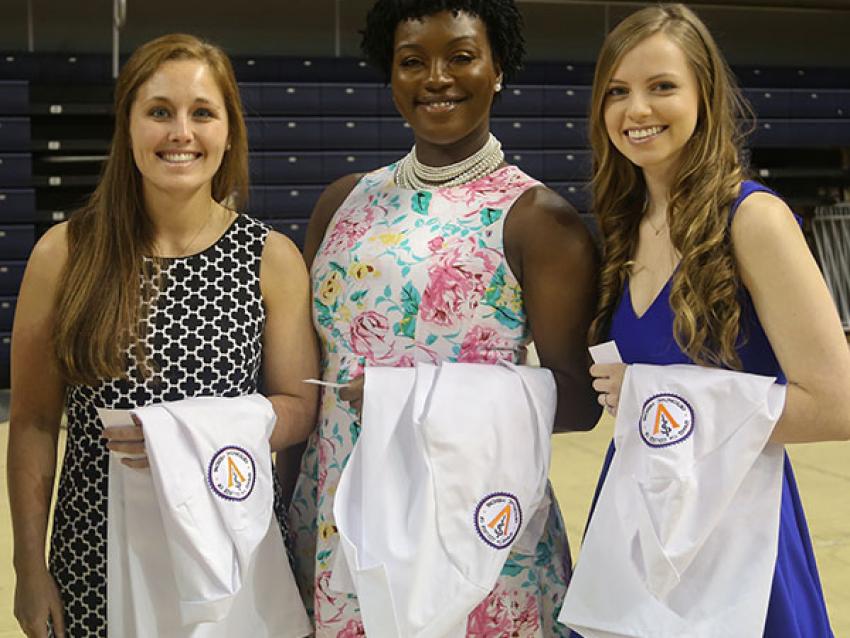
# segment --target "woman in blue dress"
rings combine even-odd
[[[729,70],[710,34],[696,15],[681,4],[648,7],[627,17],[605,39],[596,68],[591,107],[591,140],[594,158],[594,202],[605,249],[599,310],[591,330],[591,342],[615,340],[625,363],[698,364],[773,376],[787,383],[787,401],[771,440],[782,443],[840,440],[850,438],[850,403],[845,392],[850,383],[850,356],[835,307],[793,214],[775,192],[746,178],[741,162],[737,122],[743,106]],[[777,560],[764,630],[770,638],[816,638],[832,636],[805,518],[790,463],[785,457]],[[616,414],[625,364],[593,365],[592,369],[600,403]],[[615,452],[612,445],[604,462],[600,488]]]

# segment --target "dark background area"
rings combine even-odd
[[[357,55],[361,25],[372,0],[127,0],[127,19],[120,38],[121,53],[127,53],[144,41],[171,31],[188,31],[214,40],[232,54]],[[850,66],[850,0],[750,0],[746,2],[715,0],[690,4],[708,24],[732,64]],[[112,0],[0,0],[0,50],[26,50],[29,42],[28,6],[31,10],[33,42],[36,51],[77,52],[112,52]],[[625,2],[519,1],[525,19],[529,59],[592,61],[607,30],[623,16],[648,3]]]

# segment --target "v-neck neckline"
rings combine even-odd
[[[670,284],[678,266],[676,268],[671,274],[649,303],[642,313],[639,314],[635,309],[631,289],[631,277],[628,278],[626,282],[626,293],[628,296],[628,305],[634,317],[638,320],[642,320],[654,307],[667,289]]]

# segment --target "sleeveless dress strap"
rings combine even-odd
[[[780,199],[783,199],[778,193],[766,186],[758,182],[751,180],[746,180],[741,183],[739,195],[730,207],[729,217],[728,222],[730,226],[739,207],[744,200],[752,194],[758,192],[766,192]],[[792,214],[800,227],[803,223],[802,217],[792,211]]]
[[[764,185],[752,180],[746,180],[741,183],[739,195],[730,207],[729,221],[730,225],[740,205],[744,200],[752,194],[758,192],[766,192],[777,197],[780,197],[776,192]]]

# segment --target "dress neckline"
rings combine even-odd
[[[669,293],[664,295],[671,283],[673,277],[677,271],[681,262],[681,260],[676,265],[671,274],[646,308],[643,313],[640,314],[635,310],[630,285],[631,279],[629,276],[625,283],[625,294],[627,297],[628,307],[635,319],[640,320],[647,316],[654,308],[662,296],[669,298]],[[759,183],[751,180],[742,180],[739,190],[738,196],[731,206],[729,217],[729,224],[731,225],[732,219],[740,204],[752,193],[761,191],[770,193],[776,195],[773,191]]]
[[[632,314],[637,320],[641,320],[649,314],[654,308],[662,297],[670,297],[664,294],[667,290],[678,267],[678,265],[667,279],[662,287],[657,292],[643,312],[639,314],[635,309],[632,296],[630,284],[631,278],[629,277],[625,283],[625,293],[628,306]]]
[[[186,255],[157,257],[161,260],[170,263],[182,260],[190,259],[206,253],[218,245],[235,227],[241,223],[242,214],[237,213],[235,217],[218,237],[212,243],[196,252]],[[146,254],[145,259],[155,259],[151,256]]]

